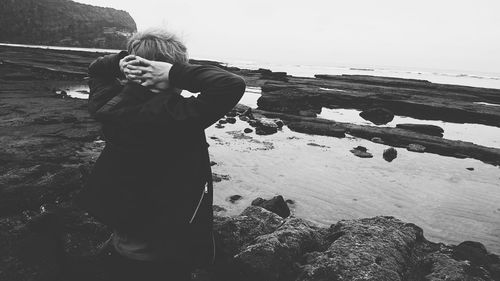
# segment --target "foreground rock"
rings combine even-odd
[[[500,280],[498,268],[500,264],[498,256],[488,253],[481,244],[469,242],[465,245],[473,244],[471,249],[461,245],[456,247],[433,243],[425,239],[422,229],[413,224],[403,222],[392,217],[378,217],[363,219],[341,221],[328,228],[320,228],[302,219],[290,217],[276,228],[276,224],[257,235],[254,231],[239,247],[230,263],[234,280],[399,280]],[[262,211],[252,207],[244,211],[245,217],[262,217],[267,221],[271,215],[262,216]],[[239,216],[225,220],[226,224],[233,220],[240,221]],[[230,236],[219,228],[218,235]],[[244,233],[236,228],[237,234]]]
[[[326,228],[320,227],[306,220],[291,216],[285,219],[261,207],[250,206],[237,216],[229,217],[215,216],[214,232],[217,246],[217,261],[215,267],[208,270],[211,280],[272,281],[298,280],[305,281],[336,280],[392,280],[397,281],[444,280],[500,280],[500,260],[498,256],[490,253],[480,243],[467,241],[456,246],[433,243],[425,239],[421,228],[413,224],[404,222],[392,217],[379,217],[351,220],[343,220]],[[59,217],[50,216],[39,218],[33,211],[28,214],[31,219],[20,216],[0,219],[0,227],[10,226],[17,230],[2,234],[2,259],[10,261],[1,266],[0,276],[5,280],[57,280],[63,276],[65,280],[107,280],[108,268],[100,266],[102,262],[95,254],[95,249],[109,234],[109,230],[79,211],[65,204],[58,206]],[[197,278],[193,280],[207,280]]]

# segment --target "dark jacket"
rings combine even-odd
[[[84,209],[106,224],[121,231],[135,234],[155,242],[159,253],[166,259],[204,263],[213,256],[212,215],[213,190],[207,144],[204,130],[222,117],[238,103],[246,88],[242,78],[214,66],[202,66],[186,64],[173,64],[169,74],[170,86],[200,94],[196,97],[185,98],[173,91],[157,94],[140,85],[133,83],[121,84],[117,78],[123,77],[119,69],[118,62],[127,52],[100,57],[89,66],[90,81],[89,110],[92,116],[101,123],[106,145],[94,166],[91,174],[77,200]]]

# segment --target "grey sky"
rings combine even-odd
[[[178,0],[158,1],[148,0],[134,1],[112,0],[78,0],[77,2],[110,7],[128,11],[136,21],[139,29],[156,26],[164,26],[178,33],[185,41],[192,57],[292,64],[379,66],[391,66],[489,72],[500,73],[500,0],[426,0],[416,1],[394,0],[312,0],[308,1],[288,0],[258,0],[248,1],[226,0]]]

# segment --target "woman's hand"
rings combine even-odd
[[[135,60],[137,56],[132,55],[128,55],[119,61],[119,65],[120,71],[124,74],[127,79],[128,80],[139,84],[143,81],[139,80],[136,80],[132,78],[135,75],[140,75],[142,71],[136,70],[132,70],[127,67],[130,63],[130,62]]]
[[[169,86],[169,74],[172,64],[165,62],[148,60],[134,55],[134,59],[128,60],[123,64],[125,64],[124,73],[129,80],[136,81],[140,81],[140,84],[146,87],[158,90],[166,90]]]

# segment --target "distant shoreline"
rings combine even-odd
[[[406,79],[427,80],[433,83],[465,86],[485,88],[500,89],[500,73],[480,73],[474,72],[431,69],[423,70],[418,70],[411,68],[405,69],[386,67],[369,67],[347,66],[327,66],[284,64],[269,63],[245,61],[229,61],[214,59],[192,58],[195,60],[218,62],[225,65],[248,69],[266,68],[275,71],[285,72],[296,77],[313,77],[317,74],[336,75],[364,75],[378,77],[386,77]],[[107,49],[57,46],[51,46],[20,44],[0,43],[0,46],[29,48],[51,50],[93,53],[106,54],[119,52],[121,50],[115,49]]]

